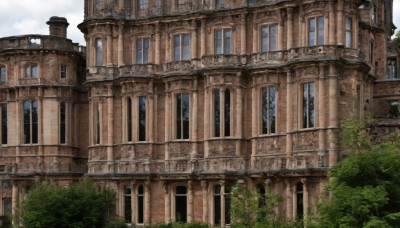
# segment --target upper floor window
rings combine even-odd
[[[138,0],[138,9],[141,10],[146,10],[148,7],[148,0]]]
[[[217,29],[219,30],[215,30],[215,54],[231,54],[231,42],[232,30],[230,29]]]
[[[310,18],[308,22],[308,40],[309,46],[319,45],[323,45],[324,43],[324,18],[325,17],[322,16],[318,17]]]
[[[345,44],[347,48],[351,48],[352,46],[352,29],[353,31],[352,26],[353,28],[352,23],[352,18],[350,17],[346,17],[346,32],[345,36],[346,36]]]
[[[377,13],[377,8],[375,4],[371,3],[371,22],[374,24],[378,23],[377,22],[377,16],[378,18]]]
[[[189,34],[180,34],[174,36],[174,60],[176,61],[189,60],[190,58],[189,38]]]
[[[3,82],[7,81],[7,70],[6,66],[2,65],[0,65],[0,81]]]
[[[231,127],[230,129],[231,123],[231,106],[230,91],[231,90],[227,89],[225,91],[221,92],[221,90],[215,90],[214,93],[214,137],[221,137],[221,131],[223,132],[223,136],[230,136],[231,134]],[[221,117],[223,113],[223,118],[221,118]]]
[[[100,66],[103,65],[103,48],[102,39],[99,38],[95,40],[95,50],[96,54],[95,52],[96,62],[96,66]]]
[[[314,82],[303,83],[303,87],[302,89],[303,93],[302,104],[302,128],[310,128],[314,127],[315,122],[314,109]]]
[[[25,101],[23,105],[23,112],[24,132],[23,136],[24,136],[23,142],[26,144],[34,144],[38,143],[38,103],[37,99],[32,101]]]
[[[215,0],[215,7],[218,8],[223,8],[224,6],[224,0]]]
[[[7,145],[8,134],[8,130],[7,123],[8,119],[7,104],[6,105],[5,103],[0,105],[1,110],[0,115],[1,113],[1,144],[5,145],[6,143]]]
[[[66,143],[66,113],[67,109],[66,104],[65,102],[61,102],[60,105],[60,123],[59,121],[60,127],[60,140],[60,144],[62,144]]]
[[[137,99],[137,103],[133,101],[132,98],[128,97],[126,101],[126,123],[127,129],[126,127],[127,135],[127,141],[130,142],[134,140],[141,141],[146,141],[146,114],[147,116],[146,107],[146,96],[140,96],[134,98]],[[133,104],[139,105],[133,108]],[[135,116],[136,120],[134,122],[133,119]],[[137,137],[136,135],[137,132]]]
[[[262,116],[261,120],[262,128],[261,134],[271,134],[276,133],[276,91],[275,87],[265,87],[263,88],[262,89]]]
[[[189,139],[189,94],[186,93],[176,94],[176,138],[179,139]]]
[[[60,78],[65,79],[67,76],[67,65],[63,64],[61,64],[60,67]]]
[[[38,65],[36,64],[30,64],[25,67],[25,78],[38,78]]]
[[[397,63],[396,58],[391,58],[387,60],[387,67],[386,78],[389,79],[394,79],[398,78],[397,75]]]
[[[188,2],[188,0],[177,0],[177,5],[178,9],[185,9],[186,6]]]
[[[93,131],[92,130],[93,136],[93,140],[94,144],[100,144],[101,142],[101,114],[100,105],[96,102],[95,102],[92,107],[93,109],[93,123],[92,127]]]
[[[139,96],[139,100],[138,115],[139,116],[138,123],[139,128],[138,130],[139,136],[138,140],[141,141],[146,141],[146,96]]]
[[[100,9],[102,5],[102,0],[95,0],[95,7],[96,9]]]
[[[276,41],[277,35],[276,30],[276,26],[275,24],[273,25],[263,25],[261,28],[261,51],[264,52],[272,51],[276,51]]]
[[[136,50],[136,63],[139,64],[145,64],[149,63],[149,38],[139,38],[141,39],[137,39]]]

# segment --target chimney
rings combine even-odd
[[[69,25],[66,18],[62,17],[54,16],[52,16],[49,21],[45,22],[49,25],[49,32],[51,36],[56,36],[60,37],[67,38],[67,28]]]

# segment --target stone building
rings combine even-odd
[[[28,190],[38,182],[45,179],[52,180],[61,185],[66,185],[78,180],[86,172],[88,139],[86,134],[78,129],[88,128],[88,116],[86,115],[88,106],[87,91],[82,85],[85,79],[85,72],[84,49],[66,38],[68,23],[65,18],[51,17],[47,23],[50,29],[50,35],[28,35],[0,38],[0,97],[1,117],[0,176],[1,184],[0,188],[1,204],[0,214],[6,214],[7,212],[18,213],[20,204]]]
[[[42,179],[54,179],[61,184],[68,184],[84,174],[102,185],[108,186],[117,191],[116,214],[135,225],[175,221],[200,221],[224,227],[230,223],[230,202],[228,197],[231,187],[237,183],[264,192],[266,187],[282,195],[284,200],[276,212],[289,219],[305,216],[326,193],[327,171],[347,154],[337,143],[340,125],[345,117],[371,111],[381,118],[380,131],[397,131],[399,120],[389,118],[389,111],[400,102],[398,63],[399,50],[389,42],[394,30],[391,0],[152,0],[85,0],[84,21],[79,26],[87,41],[85,91],[82,86],[81,52],[65,36],[66,21],[57,17],[50,20],[50,31],[58,36],[25,36],[0,39],[0,62],[15,81],[8,80],[0,87],[1,103],[7,105],[8,144],[0,147],[5,164],[2,178],[10,187],[2,188],[4,199],[12,201],[15,209],[29,186]],[[26,102],[27,110],[38,110],[38,140],[26,142],[25,129],[35,129],[32,122],[24,123],[22,111]],[[37,78],[26,78],[27,69],[34,69],[32,64],[38,64]],[[66,81],[61,77],[64,63],[68,68]],[[33,38],[42,40],[38,47],[31,42]],[[65,129],[65,140],[61,140],[61,129]]]

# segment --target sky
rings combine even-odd
[[[66,17],[69,23],[67,37],[76,43],[80,43],[81,45],[85,45],[83,35],[76,26],[83,21],[84,7],[83,0],[0,0],[0,37],[29,34],[43,34],[48,35],[49,32],[47,22],[51,16],[57,16]],[[393,8],[394,22],[395,25],[400,28],[400,0],[393,0],[394,4]]]

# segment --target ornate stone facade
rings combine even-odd
[[[51,36],[27,36],[0,39],[0,64],[8,64],[14,78],[0,84],[0,100],[15,109],[16,116],[8,114],[10,134],[16,142],[3,147],[4,179],[13,179],[13,195],[25,191],[23,185],[35,177],[41,178],[44,172],[63,173],[53,179],[73,181],[73,174],[90,176],[100,184],[109,186],[117,191],[116,213],[130,223],[139,225],[180,220],[185,221],[200,221],[223,227],[230,223],[228,194],[231,186],[239,182],[250,188],[269,188],[283,196],[284,200],[277,210],[280,215],[290,219],[307,215],[309,210],[314,210],[319,197],[327,197],[326,186],[328,169],[345,157],[347,153],[337,144],[340,126],[345,116],[358,115],[371,111],[384,117],[397,97],[398,84],[388,59],[398,61],[398,50],[389,43],[393,30],[391,0],[328,0],[324,1],[238,0],[85,0],[85,19],[79,26],[87,41],[85,90],[81,90],[80,70],[63,81],[55,77],[61,58],[79,70],[80,53],[68,39]],[[43,107],[39,113],[40,145],[26,145],[21,142],[23,134],[22,102],[27,99],[39,99]],[[68,146],[60,145],[57,139],[58,120],[46,110],[58,110],[57,102],[66,99],[74,114],[68,116]],[[23,77],[23,66],[37,61],[53,72],[37,79]],[[35,50],[28,41],[33,37],[45,40]],[[18,172],[26,173],[30,170],[31,177],[18,180]],[[379,126],[397,126],[398,120],[384,122]],[[49,42],[45,39],[55,39],[65,44]],[[87,170],[78,172],[81,164],[87,166]]]

